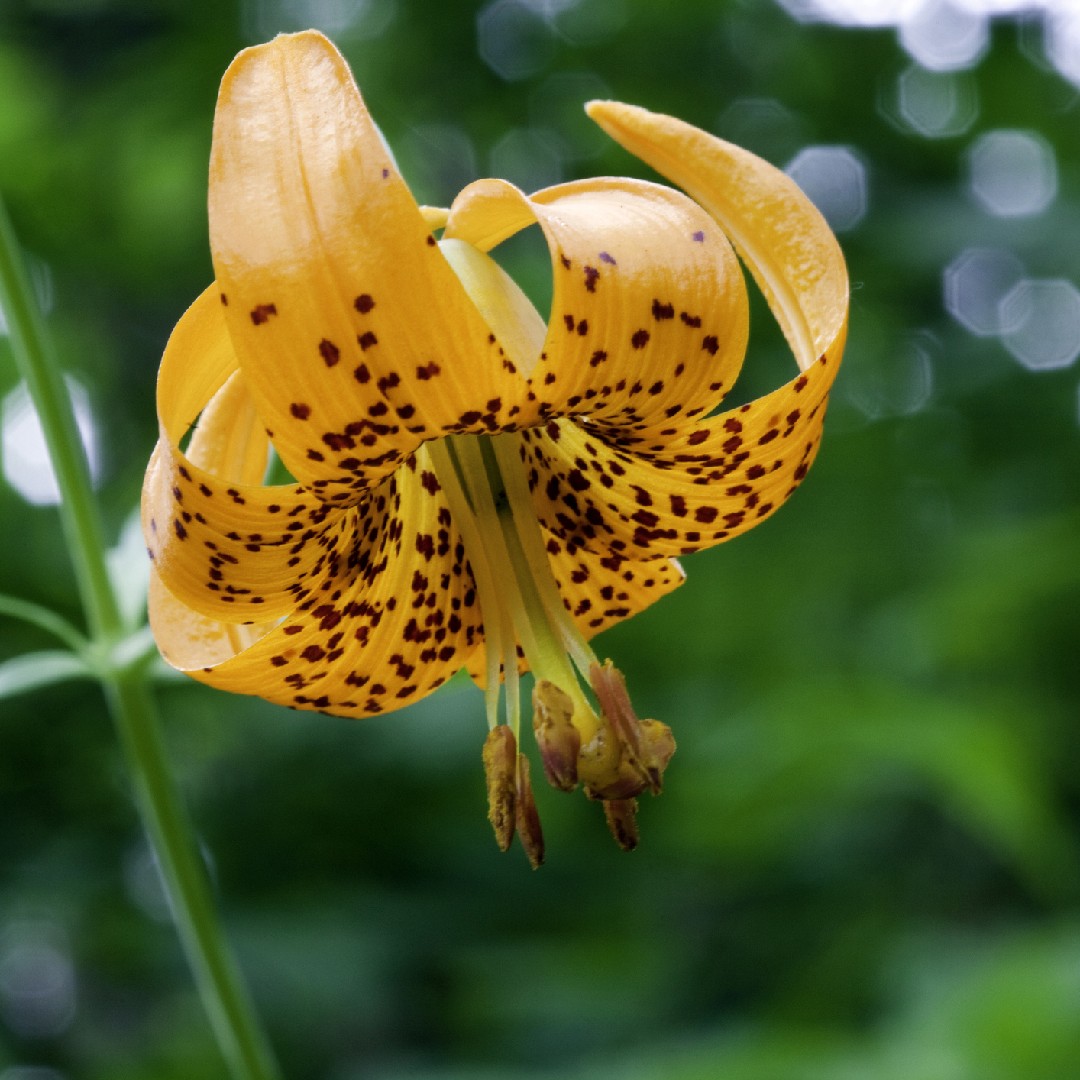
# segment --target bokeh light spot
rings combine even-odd
[[[867,212],[867,170],[861,159],[849,147],[820,145],[803,148],[788,165],[785,170],[815,204],[835,231],[841,232],[855,228]]]
[[[496,74],[509,82],[524,79],[539,73],[552,59],[554,48],[553,34],[548,21],[536,11],[535,5],[517,0],[495,0],[477,15],[477,46],[480,56]]]
[[[8,924],[0,941],[0,1013],[9,1029],[18,1036],[37,1038],[56,1036],[67,1030],[75,1014],[76,994],[74,967],[64,935],[58,926],[46,921],[20,920]]]
[[[934,384],[932,353],[935,343],[927,334],[913,334],[895,343],[888,356],[888,363],[867,364],[848,380],[846,393],[849,401],[869,420],[878,420],[890,417],[913,415],[925,408],[932,395]],[[877,351],[876,356],[881,357],[883,352]]]
[[[3,472],[8,484],[27,501],[36,505],[56,505],[61,499],[38,416],[25,386],[21,383],[6,396],[0,409],[0,423],[2,427]],[[67,384],[77,425],[88,460],[92,479],[96,483],[100,473],[96,444],[95,431],[86,390],[76,381],[68,377]]]
[[[974,66],[985,54],[989,41],[989,19],[985,14],[973,9],[960,7],[948,0],[928,0],[909,14],[899,25],[899,39],[902,46],[914,60],[926,68],[935,71],[956,71]]]
[[[1043,28],[1043,47],[1046,57],[1057,72],[1074,84],[1080,87],[1080,11],[1074,3],[1064,3],[1045,12]]]
[[[985,211],[999,217],[1021,217],[1037,214],[1051,204],[1057,192],[1057,168],[1053,150],[1045,140],[1033,132],[1014,130],[996,130],[981,136],[972,147],[969,156],[970,192]]]
[[[401,139],[401,153],[402,163],[410,184],[420,201],[443,205],[447,204],[461,188],[476,178],[478,172],[475,148],[472,141],[463,129],[453,124],[422,124],[410,128]]]
[[[1054,370],[1070,366],[1080,354],[1080,293],[1070,281],[1059,279],[1025,279],[1012,288],[1001,301],[1002,343],[1025,368],[1040,371]]]
[[[979,110],[977,87],[972,78],[962,74],[932,71],[915,64],[897,76],[895,108],[886,112],[900,121],[903,127],[929,138],[941,138],[959,135],[966,131],[976,119]]]
[[[529,97],[529,115],[534,126],[548,132],[557,132],[562,149],[569,160],[582,160],[593,156],[610,146],[610,140],[600,127],[587,118],[583,106],[589,100],[610,98],[613,94],[608,84],[596,73],[585,71],[553,72]]]
[[[798,117],[778,100],[764,97],[741,97],[730,103],[717,118],[716,132],[724,138],[772,160],[789,159],[806,140],[804,125]]]
[[[563,177],[563,165],[566,155],[560,139],[554,132],[535,128],[513,128],[506,132],[492,148],[490,154],[491,174],[510,181],[525,190],[530,191],[558,183]]]
[[[998,335],[1004,328],[1001,323],[1000,306],[1003,298],[1025,275],[1024,266],[1013,252],[1006,249],[983,247],[972,247],[965,250],[946,267],[943,276],[944,305],[949,314],[972,334],[982,337]]]
[[[845,26],[872,27],[894,26],[912,14],[921,4],[923,0],[778,0],[780,6],[799,22],[829,22]]]
[[[247,0],[244,9],[244,23],[254,39],[268,38],[282,31],[295,31],[316,27],[328,34],[358,39],[367,39],[378,37],[390,26],[397,14],[397,0]]]

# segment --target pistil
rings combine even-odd
[[[558,789],[568,791],[582,783],[587,797],[604,801],[606,822],[619,845],[629,850],[637,844],[636,796],[646,789],[658,794],[662,774],[675,748],[669,728],[655,720],[639,720],[631,706],[621,674],[608,661],[601,665],[564,603],[554,577],[526,475],[520,436],[512,432],[491,436],[451,436],[425,444],[462,536],[484,621],[486,657],[484,673],[489,732],[483,755],[488,788],[489,814],[500,847],[505,850],[516,830],[534,868],[543,860],[543,839],[530,780],[529,763],[520,750],[519,666],[523,660],[533,674],[533,726],[546,778]],[[536,364],[545,325],[515,284],[489,257],[461,241],[442,241],[441,248],[519,369],[526,373]],[[505,725],[499,723],[500,689],[505,689]],[[590,686],[600,708],[591,704],[584,685]]]

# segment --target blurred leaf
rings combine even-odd
[[[107,568],[123,619],[129,629],[135,630],[144,624],[146,613],[146,601],[149,578],[149,561],[146,556],[146,547],[143,539],[139,512],[137,507],[125,520],[116,545],[107,552]]]
[[[7,698],[71,679],[92,678],[93,674],[82,660],[72,653],[56,650],[29,653],[0,662],[0,699]]]

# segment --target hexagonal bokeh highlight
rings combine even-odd
[[[971,148],[968,158],[970,192],[986,212],[999,217],[1023,217],[1038,214],[1050,205],[1057,193],[1057,166],[1053,149],[1041,136],[1031,131],[999,129],[982,135]]]
[[[888,358],[886,362],[863,364],[857,372],[850,373],[845,392],[848,401],[869,420],[912,415],[924,409],[931,399],[934,387],[933,356],[937,343],[926,333],[913,333],[892,342],[888,350],[872,349],[872,355]]]
[[[978,116],[979,106],[977,86],[969,74],[932,71],[914,63],[897,77],[894,100],[882,103],[885,115],[903,128],[928,138],[954,137],[967,131]]]
[[[1007,249],[987,247],[974,247],[963,250],[946,268],[943,275],[944,305],[949,314],[972,334],[982,337],[995,336],[1004,329],[1001,319],[1001,300],[1025,277],[1025,268],[1015,254]]]
[[[806,140],[805,125],[801,119],[777,99],[765,97],[740,97],[729,103],[717,118],[715,130],[721,137],[753,151],[771,160],[790,158]]]
[[[841,25],[867,27],[894,26],[913,13],[924,0],[778,0],[780,6],[799,22],[830,22]]]
[[[61,499],[41,425],[25,384],[20,384],[3,399],[0,415],[3,472],[8,484],[28,502],[35,505],[56,505]],[[94,427],[86,391],[74,378],[66,381],[76,422],[89,463],[92,481],[96,482],[100,473]]]
[[[456,124],[419,124],[409,129],[400,140],[400,162],[412,188],[421,202],[445,205],[466,185],[474,180],[478,174],[476,151],[468,134]]]
[[[867,169],[860,157],[850,147],[818,145],[803,148],[784,170],[803,190],[823,214],[833,230],[839,232],[847,231],[857,226],[867,212],[868,200]]]
[[[1080,87],[1080,10],[1072,3],[1062,3],[1044,13],[1043,36],[1043,50],[1046,57],[1057,72],[1074,84]]]
[[[1013,287],[1003,298],[1000,305],[1001,321],[1005,328],[1001,336],[1002,343],[1024,367],[1034,371],[1047,371],[1069,367],[1080,354],[1080,293],[1071,281],[1063,279],[1025,279]]]
[[[911,12],[899,25],[898,32],[900,44],[917,63],[933,71],[956,71],[972,67],[980,61],[987,51],[989,40],[989,20],[986,14],[976,9],[961,6],[948,0],[927,0]]]
[[[397,17],[397,0],[244,0],[242,7],[242,24],[252,40],[262,40],[280,32],[297,31],[316,26],[329,35],[368,40],[382,34]]]
[[[554,40],[552,30],[546,19],[535,9],[535,5],[521,0],[495,0],[482,9],[476,17],[477,46],[480,56],[496,74],[508,81],[516,81],[538,74],[550,61],[554,52]]]
[[[507,179],[528,192],[558,183],[563,179],[563,166],[566,156],[564,147],[555,133],[541,128],[524,127],[510,129],[495,143],[490,152],[491,175]]]
[[[581,160],[596,155],[611,145],[611,140],[600,127],[587,117],[583,105],[590,100],[610,98],[613,94],[610,87],[597,73],[586,71],[559,71],[547,76],[530,95],[528,109],[532,127],[546,132],[557,132],[560,145],[566,160]]]

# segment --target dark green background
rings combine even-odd
[[[461,185],[508,156],[493,149],[510,129],[539,126],[558,135],[564,153],[510,177],[527,185],[592,173],[649,173],[589,127],[580,101],[605,94],[676,114],[785,164],[806,144],[850,145],[868,166],[868,214],[842,238],[853,281],[852,334],[817,466],[789,507],[746,538],[686,560],[687,585],[598,644],[626,671],[640,712],[670,721],[680,744],[662,797],[642,805],[642,848],[627,857],[609,841],[596,806],[540,790],[550,863],[532,874],[519,849],[500,857],[484,817],[481,694],[465,685],[395,716],[359,724],[298,714],[171,680],[159,691],[172,757],[210,857],[225,918],[289,1077],[335,1080],[567,1077],[691,1080],[1074,1080],[1080,1073],[1080,794],[1077,367],[1030,372],[993,337],[972,336],[943,307],[943,269],[970,246],[1011,248],[1033,278],[1080,278],[1079,92],[1041,59],[1037,15],[995,19],[988,56],[957,79],[978,98],[973,124],[948,138],[925,139],[895,117],[896,80],[910,63],[893,31],[801,24],[770,2],[590,0],[498,30],[519,78],[503,79],[479,55],[475,6],[418,0],[323,3],[324,21],[227,0],[6,0],[0,7],[0,183],[25,246],[52,275],[51,324],[66,366],[89,388],[104,463],[100,497],[113,539],[133,507],[155,432],[153,377],[170,326],[210,277],[204,178],[217,80],[238,48],[313,20],[338,40],[420,200],[446,204]],[[71,683],[0,701],[0,1076],[5,1080],[187,1080],[224,1074],[149,867],[108,718],[93,684]],[[1035,129],[1056,151],[1059,193],[1045,213],[1015,220],[989,216],[967,192],[968,151],[982,132]],[[80,618],[54,510],[30,506],[0,483],[0,589]],[[756,306],[744,397],[789,377],[778,334]],[[8,620],[0,625],[0,660],[53,643]],[[517,255],[533,282],[544,276],[537,245]],[[354,30],[335,32],[334,11],[366,9]],[[0,338],[0,392],[17,381]]]

